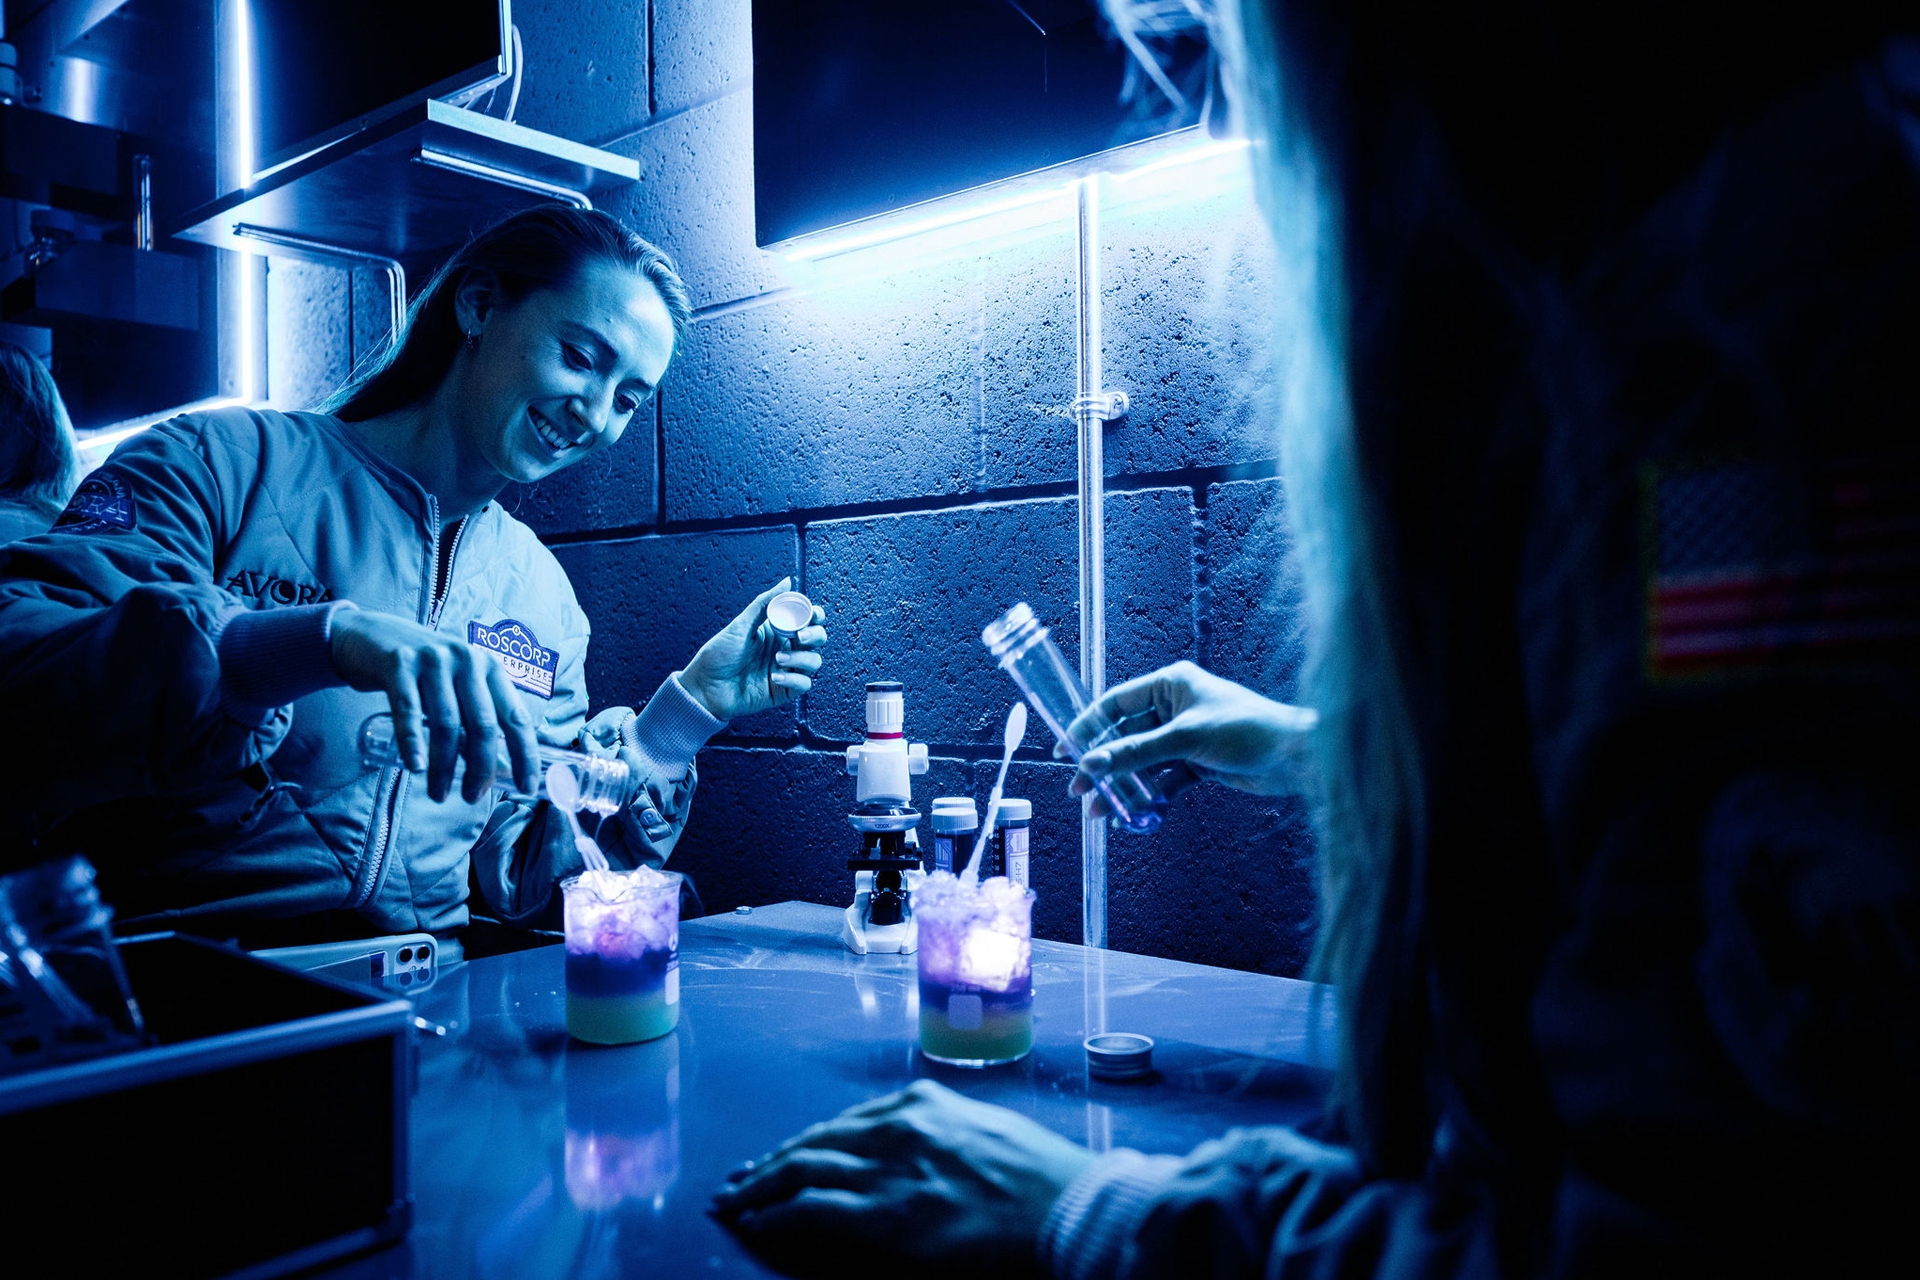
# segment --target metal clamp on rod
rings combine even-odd
[[[1113,391],[1100,394],[1075,397],[1071,407],[1076,419],[1083,415],[1088,415],[1097,420],[1104,421],[1118,420],[1126,416],[1130,409],[1130,400],[1127,394],[1121,391]]]
[[[285,251],[288,256],[316,261],[323,264],[376,269],[385,273],[388,283],[391,330],[391,341],[397,343],[404,327],[407,299],[404,267],[398,260],[369,252],[345,248],[278,231],[236,222],[232,228],[232,235]]]
[[[588,196],[576,190],[423,146],[413,158],[415,162],[444,170],[478,178],[505,186],[570,204],[582,211],[594,208]]]

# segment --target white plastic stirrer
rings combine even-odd
[[[980,852],[984,843],[992,838],[993,826],[1001,801],[1007,772],[1013,754],[1023,741],[1027,727],[1028,713],[1026,702],[1016,702],[1010,710],[1003,735],[1003,756],[996,782],[990,794],[984,820],[961,879],[968,888],[976,887],[979,877]]]
[[[573,832],[576,848],[588,870],[604,872],[610,870],[610,865],[595,841],[588,837],[578,822],[577,815],[580,799],[578,783],[571,769],[565,763],[556,761],[549,766],[546,776],[548,797],[556,807],[563,811]]]

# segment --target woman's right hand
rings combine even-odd
[[[492,785],[503,734],[517,789],[534,794],[539,751],[532,719],[506,671],[495,655],[466,643],[456,635],[436,632],[403,618],[369,610],[341,609],[332,616],[330,650],[335,671],[355,690],[387,693],[392,713],[400,759],[411,772],[427,771],[429,796],[438,803],[449,795],[457,760],[466,758],[461,794],[469,804],[478,801]]]
[[[1096,736],[1106,724],[1119,724],[1124,734],[1084,754],[1070,789],[1077,796],[1094,788],[1094,778],[1118,772],[1137,772],[1168,764],[1184,765],[1193,775],[1255,794],[1277,795],[1300,791],[1305,784],[1307,742],[1319,718],[1314,710],[1273,701],[1184,660],[1112,688],[1072,723],[1070,734],[1081,742]],[[1092,808],[1097,815],[1108,812],[1105,801],[1096,794]],[[1055,756],[1064,756],[1064,749],[1056,745]]]

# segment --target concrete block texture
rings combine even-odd
[[[666,113],[685,109],[751,83],[753,63],[751,0],[653,0],[653,105],[656,112]]]
[[[351,272],[352,326],[352,357],[355,370],[386,353],[392,338],[392,306],[389,280],[385,272],[358,268]],[[415,293],[428,282],[425,276],[407,279],[407,288]]]
[[[1298,800],[1255,797],[1203,782],[1174,798],[1162,830],[1150,836],[1108,831],[1108,942],[1113,949],[1284,976],[1302,976],[1310,959],[1315,911],[1313,844],[1304,806]],[[1033,801],[1030,882],[1035,892],[1036,935],[1069,943],[1082,941],[1080,802],[1066,793],[1072,770],[1064,765],[1017,761],[1010,770],[1006,794]],[[978,763],[975,787],[983,809],[998,763]]]
[[[950,494],[1073,477],[1075,466],[1070,404],[1074,391],[1071,241],[1055,234],[987,258],[974,256],[841,283],[703,320],[664,388],[668,515],[674,520],[716,518]]]
[[[1104,380],[1109,388],[1127,391],[1132,401],[1128,418],[1108,429],[1105,446],[1109,475],[1239,463],[1276,457],[1279,384],[1272,300],[1280,286],[1274,249],[1244,181],[1231,181],[1210,197],[1122,204],[1104,216],[1101,222]]]
[[[703,751],[698,759],[699,783],[690,820],[669,866],[693,876],[708,912],[727,911],[738,905],[761,905],[795,899],[845,907],[853,899],[853,874],[844,864],[858,853],[859,838],[846,819],[855,802],[856,779],[846,774],[843,754],[808,750],[741,749],[716,746]],[[936,757],[928,774],[914,780],[916,807],[926,814],[933,795],[966,794],[971,771],[968,762]],[[930,851],[930,826],[923,817],[919,835]]]
[[[554,548],[594,629],[587,658],[587,685],[595,711],[612,704],[642,704],[669,673],[684,666],[703,642],[720,630],[763,590],[798,571],[798,536],[790,527],[736,532],[704,533],[564,545]],[[796,714],[791,704],[735,721],[727,732],[746,735],[792,737]],[[837,664],[829,653],[828,671]]]
[[[352,315],[349,273],[345,270],[284,258],[269,259],[266,306],[269,404],[281,410],[308,410],[347,380],[353,364]]]
[[[641,181],[605,197],[601,205],[674,257],[697,309],[760,294],[786,284],[775,259],[755,246],[752,169],[752,128],[750,90],[742,89],[686,111],[664,117],[638,132],[607,145],[610,150],[639,160]]]
[[[1299,673],[1305,657],[1305,618],[1303,586],[1280,479],[1223,483],[1209,486],[1204,528],[1201,599],[1203,664],[1214,672],[1282,701],[1296,697]]]
[[[646,404],[615,444],[531,485],[509,484],[500,499],[505,509],[544,536],[608,530],[631,530],[655,523],[658,509],[656,405]]]
[[[1023,599],[1048,623],[1071,664],[1078,664],[1077,504],[1069,498],[815,523],[806,528],[806,590],[827,609],[833,641],[832,676],[817,684],[805,710],[808,729],[827,739],[851,741],[864,733],[864,683],[894,678],[905,682],[908,737],[938,744],[996,745],[1017,687],[996,668],[979,636],[983,626]],[[1107,495],[1108,679],[1112,683],[1194,654],[1191,560],[1192,507],[1188,489],[1170,488]],[[1031,731],[1037,744],[1044,732],[1037,719]]]
[[[516,0],[512,14],[523,38],[525,66],[515,123],[569,139],[599,146],[626,136],[643,126],[649,117],[648,60],[648,5],[642,0]]]

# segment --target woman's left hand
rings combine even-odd
[[[1037,1238],[1051,1206],[1068,1183],[1095,1158],[1088,1150],[1012,1111],[969,1099],[924,1079],[903,1091],[859,1106],[800,1134],[762,1161],[736,1172],[714,1199],[713,1214],[765,1263],[793,1276],[843,1275],[851,1258],[880,1271],[911,1275],[996,1275],[1011,1280],[1041,1274]]]
[[[823,661],[820,651],[827,642],[823,609],[815,605],[811,623],[797,633],[792,650],[782,649],[779,636],[766,621],[766,607],[776,595],[791,588],[792,578],[785,578],[761,594],[723,629],[702,646],[679,676],[682,686],[717,719],[725,721],[782,705],[809,691]]]

